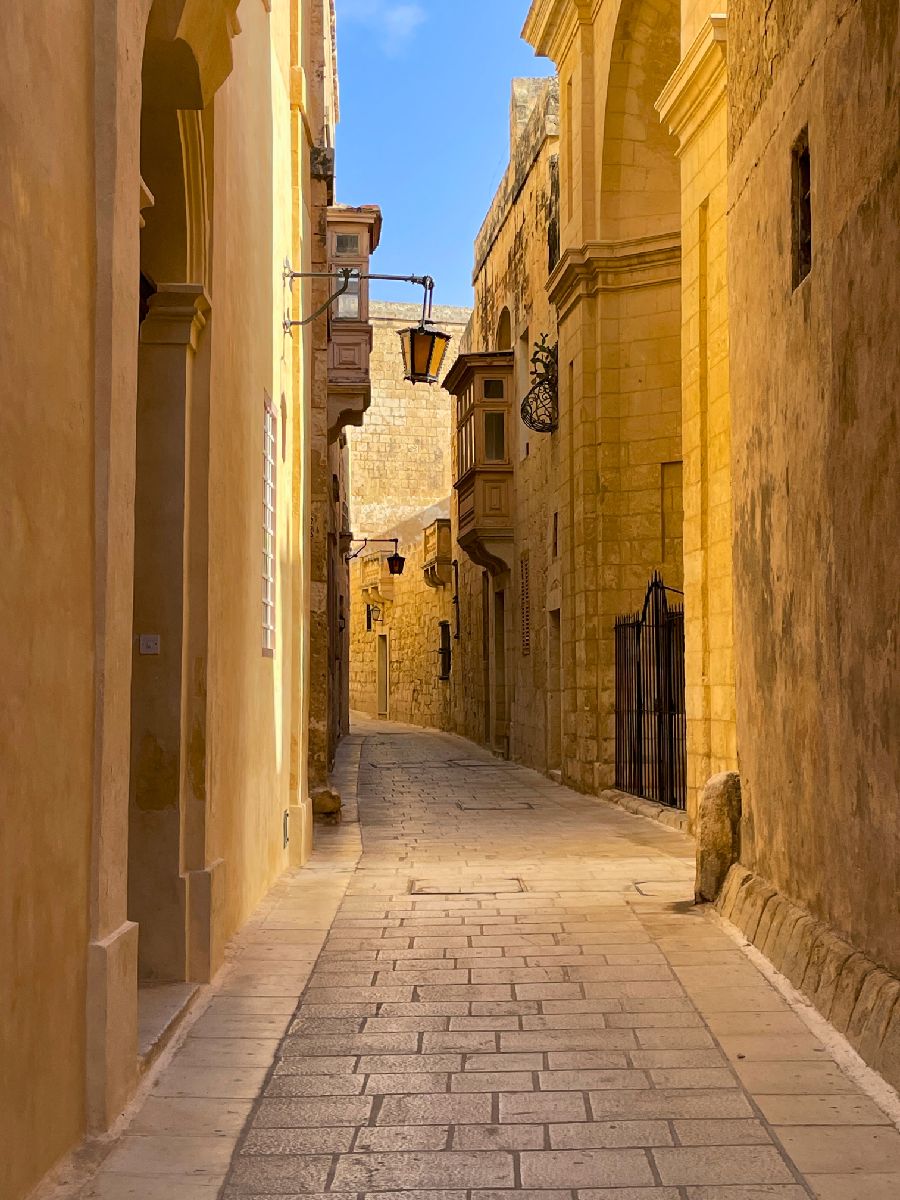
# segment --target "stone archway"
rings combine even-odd
[[[654,103],[679,61],[680,15],[678,0],[621,0],[611,47],[602,139],[598,222],[600,239],[598,325],[602,370],[597,418],[598,461],[604,498],[600,508],[600,551],[605,584],[601,587],[598,697],[601,786],[612,786],[615,749],[613,672],[615,660],[614,627],[618,612],[641,605],[650,573],[659,571],[666,585],[681,590],[683,577],[681,538],[682,502],[680,348],[681,183],[676,141],[659,119]]]
[[[132,549],[138,347],[137,313],[146,319],[154,308],[153,325],[183,339],[180,353],[186,358],[207,306],[202,275],[205,250],[203,173],[195,172],[207,107],[232,67],[231,40],[239,30],[236,15],[238,0],[137,0],[132,4],[101,5],[95,21],[95,135],[97,277],[95,307],[96,682],[94,710],[96,755],[92,831],[92,870],[87,982],[86,1109],[89,1129],[106,1129],[125,1105],[137,1079],[137,963],[139,928],[129,917],[128,886],[130,785],[129,705],[133,660],[133,580],[126,565]],[[171,277],[186,289],[181,295],[138,278],[140,232],[157,203],[142,175],[139,151],[142,111],[158,104],[164,76],[176,112],[184,194],[184,269]],[[185,905],[186,915],[213,908],[212,876],[196,846],[202,841],[203,788],[186,808],[180,866],[195,903]],[[206,939],[187,935],[186,973],[204,977],[215,961],[207,920],[199,922]],[[197,746],[203,739],[189,703],[182,706],[181,721],[188,721],[187,755],[179,754],[179,778],[189,766],[196,781]],[[198,633],[205,637],[205,611],[198,599],[200,588],[191,599],[187,647],[192,652]],[[191,510],[203,513],[202,480],[190,475]],[[186,545],[189,559],[205,548],[204,529],[195,529]],[[203,460],[203,447],[195,445],[199,420],[190,425],[194,464]],[[204,691],[204,681],[192,675],[189,700]]]

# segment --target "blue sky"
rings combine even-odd
[[[536,57],[519,36],[529,5],[528,0],[336,0],[341,119],[337,132],[337,200],[350,204],[378,203],[384,211],[382,244],[371,262],[373,271],[395,274],[430,274],[436,279],[435,304],[471,305],[472,244],[508,161],[510,84],[513,77],[552,74],[552,63]],[[372,297],[416,302],[418,293],[403,285],[374,283]]]

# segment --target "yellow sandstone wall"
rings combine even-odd
[[[394,581],[393,600],[382,607],[380,619],[373,619],[367,629],[366,602],[361,593],[362,558],[351,563],[350,680],[352,709],[374,716],[378,716],[377,675],[378,637],[386,637],[389,668],[387,714],[390,720],[432,728],[450,729],[451,682],[439,679],[440,620],[453,622],[452,585],[431,589],[423,579],[423,528],[434,520],[449,516],[446,500],[391,528],[390,535],[400,538],[399,552],[406,558],[404,573]],[[453,651],[460,645],[454,640]]]
[[[370,361],[372,401],[361,428],[348,427],[347,433],[350,456],[350,523],[355,538],[379,535],[392,525],[448,496],[452,485],[448,445],[451,403],[448,394],[438,385],[415,385],[404,381],[398,331],[418,323],[422,305],[372,301],[369,308],[374,340]],[[444,364],[444,375],[455,360],[469,315],[468,311],[440,305],[435,310],[435,322],[453,337]]]
[[[4,8],[0,58],[0,136],[11,170],[0,173],[0,275],[15,291],[19,318],[0,333],[0,370],[9,400],[0,412],[5,562],[0,577],[0,655],[5,669],[0,740],[3,816],[0,826],[0,1061],[1,1195],[20,1200],[86,1132],[106,1129],[125,1105],[137,1079],[138,929],[133,917],[157,881],[167,903],[149,907],[143,947],[169,946],[180,979],[207,980],[220,963],[224,944],[289,860],[282,838],[282,811],[305,800],[305,771],[292,769],[292,746],[301,738],[306,674],[304,504],[308,374],[302,337],[283,339],[282,263],[305,255],[310,150],[300,108],[326,86],[327,45],[305,89],[297,70],[314,28],[310,4],[243,3],[238,27],[231,0],[185,0],[191,16],[176,61],[195,54],[199,68],[184,79],[167,63],[166,28],[151,0],[125,5],[12,3]],[[159,765],[129,752],[132,684],[181,662],[185,670],[165,718],[175,742],[160,745]],[[263,413],[266,392],[276,413],[276,648],[271,658],[262,654]],[[163,577],[167,609],[152,590],[155,543],[133,571],[134,548],[154,522],[134,506],[137,471],[174,525],[170,553],[185,576]],[[148,18],[166,82],[194,105],[176,119],[147,103],[141,137],[141,69]],[[156,314],[138,337],[139,271],[152,265]],[[160,655],[140,660],[136,636],[161,632]],[[143,438],[150,426],[173,460],[155,459]],[[140,186],[142,163],[155,164],[157,196]],[[330,24],[330,0],[317,0],[319,37]],[[159,711],[138,699],[133,710],[141,719]],[[175,146],[174,171],[159,157]]]
[[[225,884],[218,936],[225,940],[240,926],[287,863],[282,834],[283,811],[289,807],[291,698],[289,665],[294,651],[294,632],[290,620],[291,481],[293,392],[291,343],[282,337],[283,299],[278,270],[292,247],[289,6],[275,5],[270,15],[258,4],[243,6],[241,35],[234,42],[234,69],[216,99],[214,283],[211,456],[210,569],[210,745],[209,784],[213,808],[210,835],[211,858],[224,860]],[[263,412],[265,392],[271,397],[277,417],[276,651],[271,659],[261,653],[261,607],[259,587],[249,586],[259,575],[262,511]],[[235,588],[236,579],[247,580],[247,587]]]
[[[897,180],[900,115],[895,102],[900,39],[896,8],[868,0],[839,9],[819,0],[789,12],[777,25],[746,2],[729,5],[729,289],[731,308],[731,368],[734,471],[737,711],[744,817],[740,860],[884,968],[900,974],[900,853],[897,620],[900,579],[896,549],[898,456],[896,321],[898,306]],[[811,174],[812,266],[796,287],[792,271],[792,147],[807,128]]]
[[[0,136],[4,165],[0,175],[0,277],[3,281],[5,319],[0,337],[0,461],[0,526],[4,555],[0,578],[0,660],[3,664],[0,731],[0,1075],[0,1196],[22,1197],[47,1167],[73,1144],[84,1128],[85,982],[93,772],[94,597],[92,292],[95,275],[93,190],[92,5],[85,0],[64,5],[13,0],[3,10],[0,44]]]
[[[686,684],[688,723],[688,815],[693,825],[703,787],[710,775],[737,769],[734,679],[731,475],[731,403],[729,394],[727,252],[727,30],[722,5],[683,4],[682,60],[657,102],[663,120],[678,138],[682,189],[682,443],[683,461]]]
[[[560,202],[561,260],[546,283],[559,317],[560,447],[562,594],[563,777],[571,784],[588,792],[611,785],[614,777],[614,623],[617,615],[640,608],[651,573],[659,569],[667,586],[681,590],[681,368],[680,184],[675,141],[660,123],[653,105],[679,58],[680,15],[676,1],[627,0],[593,7],[544,0],[531,6],[524,33],[538,53],[552,58],[558,68],[560,92]]]
[[[556,765],[549,729],[549,713],[560,697],[548,695],[553,611],[560,607],[560,555],[553,550],[554,515],[564,502],[560,487],[562,440],[559,433],[535,433],[523,425],[520,404],[532,385],[530,360],[536,343],[546,333],[550,347],[557,342],[556,318],[544,286],[558,248],[558,88],[555,79],[518,79],[513,82],[510,115],[510,163],[475,242],[475,307],[465,346],[468,351],[515,350],[514,386],[508,432],[515,475],[515,528],[511,570],[493,579],[459,550],[462,630],[453,698],[454,728],[483,744],[490,740],[490,701],[484,645],[496,673],[496,593],[503,592],[509,755],[538,769]]]

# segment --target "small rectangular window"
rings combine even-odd
[[[810,272],[812,262],[811,168],[808,129],[804,128],[792,149],[792,285],[795,290]]]
[[[503,399],[505,395],[504,381],[500,379],[485,379],[483,393],[485,399]]]
[[[337,233],[335,241],[335,253],[338,255],[359,255],[359,235],[355,234]]]
[[[450,679],[452,655],[450,622],[446,621],[439,621],[440,636],[439,657],[439,679],[444,680]]]
[[[265,393],[264,406],[263,449],[263,545],[262,568],[262,650],[264,655],[273,657],[275,646],[275,552],[276,530],[276,454],[277,440],[276,415],[270,397]]]
[[[506,460],[505,434],[505,414],[500,412],[486,412],[484,416],[484,448],[485,462],[502,462]]]
[[[367,632],[371,632],[373,628],[372,609],[371,605],[367,604],[366,607],[366,628]]]
[[[530,655],[530,576],[529,561],[527,553],[521,556],[520,563],[520,602],[521,624],[521,649],[523,656]]]

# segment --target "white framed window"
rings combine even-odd
[[[264,399],[263,446],[263,532],[262,575],[262,651],[265,656],[273,657],[275,648],[276,614],[275,590],[276,554],[276,523],[277,487],[276,467],[277,447],[277,418],[270,396],[266,393]]]

